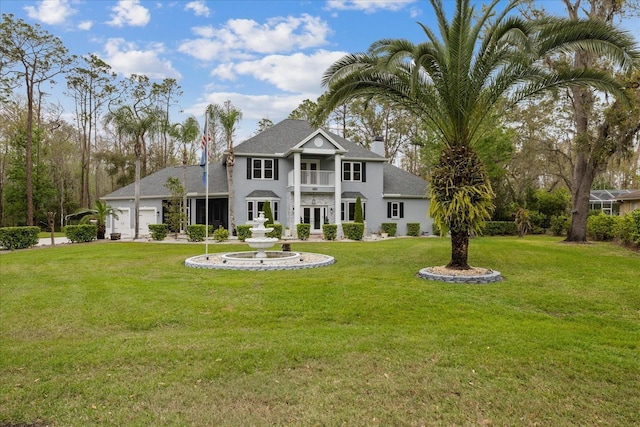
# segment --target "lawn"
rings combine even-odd
[[[415,278],[419,268],[446,263],[451,245],[443,238],[410,238],[371,242],[293,243],[295,250],[332,254],[338,262],[332,266],[308,270],[256,272],[202,270],[183,267],[185,258],[205,252],[202,244],[111,242],[67,245],[0,253],[0,425],[105,426],[313,426],[450,426],[454,425],[537,426],[640,426],[640,254],[609,244],[569,245],[550,237],[472,239],[470,249],[471,264],[501,271],[506,281],[488,285],[451,285]],[[241,246],[209,245],[211,251],[237,250]]]

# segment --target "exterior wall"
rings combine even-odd
[[[286,159],[278,158],[278,167],[279,171],[277,180],[257,179],[247,179],[247,162],[248,158],[238,156],[234,166],[233,179],[235,191],[234,192],[234,213],[236,225],[244,224],[248,222],[247,213],[247,203],[246,198],[253,190],[269,190],[275,193],[279,198],[279,209],[278,222],[283,224],[283,227],[288,226],[282,222],[287,218],[286,211],[289,209],[287,201],[287,172],[293,168],[293,162]],[[276,157],[263,157],[271,159]],[[256,156],[252,158],[260,158]]]
[[[620,208],[619,213],[620,216],[623,216],[631,212],[636,209],[640,209],[640,200],[626,200],[620,204]]]
[[[407,223],[421,223],[420,235],[433,235],[433,221],[428,215],[429,205],[429,201],[424,199],[384,198],[384,208],[377,213],[383,214],[375,216],[379,221],[377,227],[374,231],[380,230],[382,222],[397,223],[397,235],[402,236],[407,236]],[[404,204],[404,217],[397,219],[387,218],[387,202],[400,202]]]

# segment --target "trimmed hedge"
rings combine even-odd
[[[206,233],[205,232],[207,227],[203,224],[193,224],[188,226],[186,231],[188,238],[189,242],[201,242],[205,240]],[[213,225],[208,225],[208,236],[212,236],[213,232]]]
[[[564,235],[568,231],[570,223],[569,217],[565,215],[558,215],[556,216],[552,216],[550,220],[550,228],[554,236],[560,236]]]
[[[168,233],[169,229],[169,228],[168,224],[149,224],[148,226],[150,233],[151,231],[151,236],[153,240],[161,241],[165,239]]]
[[[337,224],[323,224],[322,228],[323,232],[323,238],[326,240],[335,240],[337,237],[337,228],[338,230]]]
[[[69,240],[74,243],[87,242],[94,240],[97,236],[98,226],[94,224],[84,224],[82,225],[68,225],[63,228],[64,233]]]
[[[515,236],[518,235],[518,231],[517,226],[515,222],[509,221],[487,221],[484,229],[482,234],[487,236],[504,235],[511,235]]]
[[[421,229],[420,223],[407,223],[407,235],[412,237],[416,237],[420,236],[420,227]]]
[[[310,224],[305,224],[301,223],[296,225],[298,239],[302,240],[306,240],[309,238],[310,234]]]
[[[364,223],[346,222],[342,224],[344,234],[347,239],[354,240],[362,240],[364,232]]]
[[[6,227],[0,228],[0,247],[2,247],[9,250],[22,249],[28,248],[36,245],[39,239],[38,235],[40,231],[39,227],[33,226],[27,226],[23,227]]]
[[[397,233],[397,223],[396,223],[385,222],[381,224],[381,228],[382,232],[387,233],[389,237],[395,237]]]
[[[269,228],[273,228],[274,229],[270,232],[266,234],[266,237],[272,237],[280,239],[282,238],[282,233],[283,229],[282,224],[274,223],[272,224],[265,224],[265,227]]]
[[[251,237],[250,227],[251,229],[253,225],[237,225],[236,227],[236,231],[239,242],[240,241],[244,242],[247,238]]]

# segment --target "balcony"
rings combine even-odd
[[[312,188],[321,188],[327,190],[333,189],[335,185],[335,171],[311,170],[304,170],[300,172],[300,178],[301,190],[304,191]],[[294,171],[290,171],[288,174],[288,185],[292,187],[294,184]]]

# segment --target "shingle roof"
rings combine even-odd
[[[427,181],[393,165],[387,163],[383,165],[383,193],[386,195],[396,195],[414,197],[426,197],[428,185]]]
[[[635,190],[637,191],[631,191],[625,194],[617,196],[616,200],[620,201],[631,200],[640,200],[640,190]]]
[[[296,145],[318,130],[312,127],[308,122],[303,120],[285,119],[264,131],[234,147],[234,153],[237,155],[247,155],[264,154],[273,155],[279,153],[286,153]],[[384,161],[383,157],[357,144],[325,130],[325,131],[333,140],[348,152],[344,155],[344,159],[355,158],[360,158]]]
[[[174,177],[179,179],[182,184],[183,171],[182,166],[176,167],[169,167],[151,174],[145,177],[140,180],[140,194],[141,198],[154,198],[166,197],[169,193],[168,189],[164,186],[169,177]],[[221,163],[209,165],[209,195],[226,195],[228,192],[226,169]],[[187,175],[186,180],[186,192],[190,193],[205,194],[205,189],[202,183],[203,169],[198,165],[191,165],[186,168]],[[103,197],[104,200],[115,199],[120,199],[134,196],[134,184],[132,183]]]

